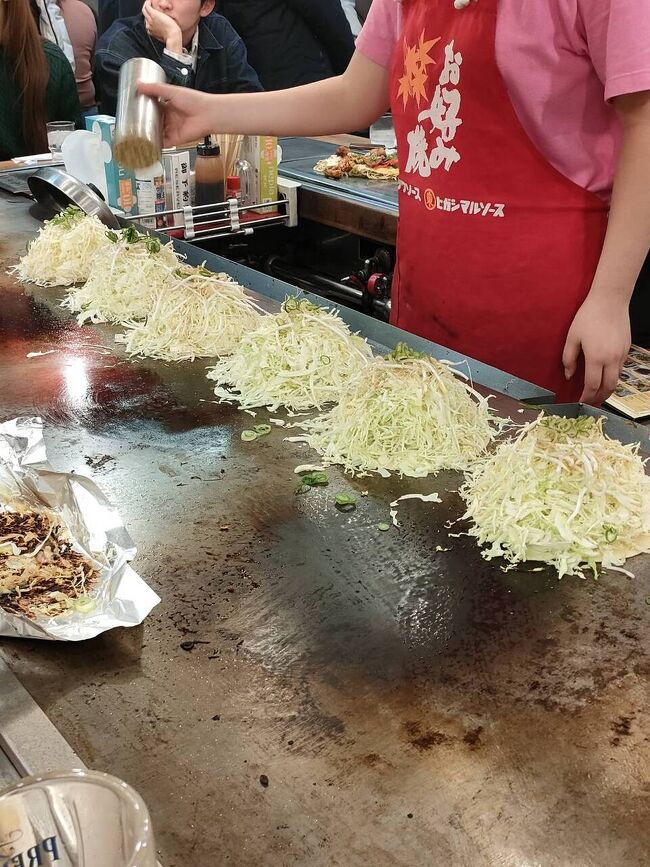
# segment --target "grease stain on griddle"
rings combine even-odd
[[[481,736],[483,732],[483,726],[478,726],[467,731],[462,740],[469,746],[470,750],[478,750],[482,745]]]
[[[422,724],[416,721],[406,721],[403,727],[410,745],[421,752],[427,752],[434,747],[449,743],[453,740],[450,736],[442,732],[430,729],[423,729]]]

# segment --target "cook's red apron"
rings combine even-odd
[[[495,41],[498,0],[481,0],[457,11],[452,0],[404,0],[402,42],[396,49],[391,78],[391,97],[400,161],[399,240],[392,320],[398,326],[552,390],[563,400],[578,400],[584,382],[581,368],[568,384],[562,366],[562,352],[572,319],[589,291],[603,245],[608,207],[598,196],[577,186],[554,169],[534,146],[518,120],[496,62]]]

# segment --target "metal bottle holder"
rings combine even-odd
[[[257,218],[246,224],[241,219],[241,215],[259,208],[286,206],[286,201],[281,198],[275,201],[243,206],[238,204],[237,200],[233,198],[225,201],[196,206],[191,206],[124,217],[131,222],[174,215],[182,215],[185,226],[175,226],[163,227],[158,231],[176,234],[187,241],[197,240],[205,240],[236,235],[252,235],[256,228],[284,224],[288,219],[288,214],[280,214]]]
[[[118,229],[127,221],[137,223],[143,219],[174,215],[182,215],[185,225],[163,227],[161,231],[188,241],[210,239],[238,235],[251,235],[256,228],[284,224],[289,220],[288,214],[277,214],[254,219],[248,224],[241,220],[241,214],[261,208],[285,206],[287,201],[283,198],[270,202],[242,206],[234,199],[207,205],[171,209],[132,216],[123,215],[119,219],[104,201],[99,191],[88,186],[61,169],[49,167],[40,169],[27,180],[30,190],[39,204],[56,214],[72,204],[89,215],[96,215],[108,228]]]

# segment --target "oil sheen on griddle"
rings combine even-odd
[[[197,147],[197,157],[195,167],[195,180],[196,184],[195,205],[202,205],[225,202],[225,177],[224,164],[219,145],[212,144],[210,136],[206,136],[204,143]]]

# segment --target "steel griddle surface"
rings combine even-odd
[[[315,172],[314,167],[319,158],[309,157],[289,161],[280,165],[279,170],[281,175],[301,182],[311,188],[320,190],[341,199],[347,199],[357,202],[363,202],[386,211],[397,213],[398,207],[397,182],[383,181],[352,177],[335,180]],[[336,150],[335,146],[330,146],[328,152],[323,154],[320,158],[332,155]]]
[[[453,474],[416,482],[345,479],[332,469],[330,487],[296,498],[293,467],[314,457],[283,438],[281,429],[251,446],[238,436],[253,420],[235,408],[213,405],[203,363],[178,366],[132,362],[97,350],[109,343],[110,329],[79,328],[52,306],[57,291],[25,292],[3,273],[36,228],[23,203],[3,200],[0,205],[0,389],[3,418],[40,413],[46,422],[50,459],[56,468],[85,472],[118,504],[139,549],[135,567],[164,599],[141,628],[115,631],[80,645],[1,640],[14,671],[89,766],[115,773],[139,789],[150,807],[164,865],[283,865],[439,867],[646,865],[650,859],[650,756],[648,690],[650,631],[650,570],[647,557],[637,559],[635,581],[613,573],[596,582],[509,573],[484,563],[469,539],[447,539],[444,522],[460,513]],[[440,492],[442,506],[407,503],[400,513],[403,528],[380,533],[391,498],[409,491]],[[341,515],[331,506],[336,491],[370,491],[352,515]],[[29,360],[27,352],[58,350]]]

